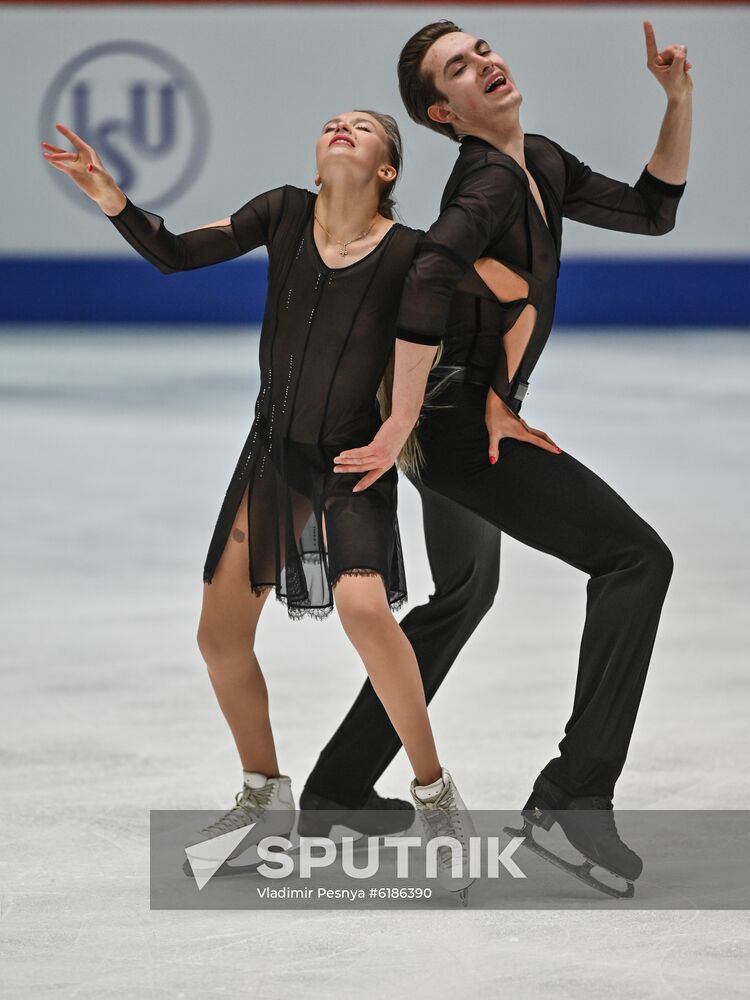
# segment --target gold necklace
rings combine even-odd
[[[376,215],[367,230],[354,237],[348,241],[344,242],[337,240],[322,224],[316,213],[314,213],[314,217],[327,236],[340,246],[339,254],[343,257],[348,255],[348,247],[351,243],[361,239],[368,235],[378,218],[378,215]]]

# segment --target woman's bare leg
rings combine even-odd
[[[198,645],[207,666],[210,679],[221,709],[232,732],[244,770],[260,772],[268,777],[279,776],[279,771],[269,714],[267,688],[254,651],[257,624],[268,593],[255,597],[249,583],[247,495],[246,491],[211,584],[204,583],[202,608],[197,637]]]
[[[426,785],[437,780],[442,773],[428,716],[423,685],[414,651],[395,619],[388,604],[383,581],[379,575],[343,575],[334,587],[336,606],[345,631],[363,661],[373,687],[381,701],[403,745],[419,785]]]

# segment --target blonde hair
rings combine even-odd
[[[390,220],[394,220],[395,216],[396,201],[393,195],[393,190],[400,174],[403,157],[402,140],[398,124],[393,117],[384,113],[366,109],[353,109],[359,113],[368,114],[378,122],[385,131],[387,151],[390,165],[394,167],[397,173],[393,180],[384,184],[381,190],[378,211],[382,216]]]
[[[395,461],[397,468],[405,473],[418,476],[424,463],[424,456],[418,438],[418,430],[421,420],[421,414]],[[381,417],[384,421],[391,415],[395,351],[392,352],[382,380],[377,392],[377,400],[380,407]],[[442,342],[437,351],[431,367],[434,368],[438,363],[442,353]],[[425,395],[424,403],[428,404],[435,390],[430,390]]]
[[[354,109],[371,116],[378,121],[385,131],[390,162],[397,172],[397,177],[382,188],[378,212],[389,220],[394,220],[395,204],[393,189],[400,173],[403,158],[402,141],[398,126],[394,118],[386,114],[367,109]],[[416,423],[396,460],[397,467],[403,472],[418,475],[425,460],[418,440],[417,432],[421,417]],[[377,398],[383,422],[389,417],[392,409],[392,397],[394,366],[394,352],[392,352],[377,393]],[[442,352],[442,343],[436,354],[432,367],[437,364]],[[425,403],[431,398],[432,392],[425,395]]]

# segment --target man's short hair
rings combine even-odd
[[[412,120],[450,138],[454,141],[458,141],[455,131],[449,123],[437,123],[428,116],[427,109],[433,104],[445,102],[447,97],[438,90],[430,74],[423,69],[423,61],[428,50],[437,39],[449,33],[463,31],[458,25],[448,20],[441,20],[427,25],[414,34],[403,47],[398,61],[398,75],[400,95],[407,111]]]

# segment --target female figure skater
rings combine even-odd
[[[98,205],[126,240],[164,274],[216,264],[265,244],[269,255],[268,293],[260,341],[261,386],[254,421],[226,493],[206,558],[198,643],[221,708],[234,736],[245,776],[235,807],[200,833],[196,843],[258,821],[259,836],[290,833],[295,809],[289,778],[280,773],[269,716],[266,685],[253,649],[258,621],[270,589],[286,604],[291,617],[328,615],[335,603],[346,632],[358,653],[413,766],[412,796],[427,828],[460,838],[470,834],[459,792],[438,759],[415,654],[391,613],[407,597],[397,520],[397,475],[394,467],[369,491],[352,492],[358,474],[335,475],[333,459],[341,450],[367,444],[382,424],[377,396],[394,351],[396,317],[402,285],[413,258],[419,233],[393,221],[391,194],[400,168],[401,142],[396,122],[387,115],[356,110],[327,121],[316,144],[318,194],[288,186],[264,192],[227,217],[177,236],[166,229],[162,217],[135,206],[119,188],[92,147],[62,124],[56,127],[76,148],[72,153],[44,142],[46,161],[69,176]],[[462,891],[471,880],[446,878],[451,854],[443,849],[438,868],[451,889]],[[248,834],[234,854],[244,852],[253,841]]]

